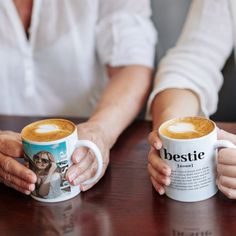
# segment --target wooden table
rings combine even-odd
[[[40,203],[12,189],[0,184],[0,236],[23,235],[82,235],[97,236],[127,235],[184,236],[188,235],[199,236],[231,236],[236,235],[236,201],[227,199],[223,194],[218,193],[213,197],[204,201],[193,203],[183,203],[172,200],[165,196],[160,196],[155,192],[150,183],[146,168],[147,164],[147,155],[149,148],[146,138],[151,126],[150,122],[140,121],[136,121],[124,132],[111,152],[111,161],[106,173],[102,180],[94,187],[90,190],[81,194],[70,200],[58,203]],[[0,119],[0,129],[8,129],[20,131],[23,126],[30,122],[36,120],[36,118],[17,117],[10,117],[2,116]],[[229,131],[236,133],[236,124],[218,123],[219,126]],[[78,122],[82,121],[73,119]]]

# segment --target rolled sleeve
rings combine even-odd
[[[120,11],[111,13],[102,18],[98,23],[96,31],[97,35],[97,47],[98,55],[100,59],[103,64],[108,64],[112,66],[137,65],[143,65],[149,67],[153,67],[154,62],[155,50],[155,45],[157,41],[157,33],[149,17],[133,12],[129,12],[120,10]],[[134,4],[139,4],[138,2]]]
[[[171,88],[180,89],[185,89],[190,90],[196,94],[198,95],[199,100],[200,104],[200,108],[199,115],[208,117],[215,112],[217,107],[218,97],[217,90],[213,86],[210,94],[208,93],[208,89],[203,89],[205,88],[198,85],[200,84],[195,83],[191,78],[182,76],[181,74],[172,73],[168,73],[170,74],[162,75],[158,80],[158,84],[156,83],[155,87],[151,93],[148,100],[147,104],[146,117],[147,121],[152,119],[151,112],[151,106],[153,101],[157,94],[167,89],[173,89]],[[219,80],[221,84],[223,79],[222,77],[218,79]]]
[[[211,0],[199,0],[197,1],[193,1],[184,29],[177,43],[176,47],[170,50],[160,63],[155,80],[154,88],[149,98],[146,115],[146,119],[151,119],[151,114],[150,109],[153,100],[158,93],[164,90],[173,88],[186,89],[192,90],[199,97],[200,105],[200,115],[208,116],[212,114],[216,111],[218,102],[218,94],[223,82],[223,76],[221,72],[226,60],[232,51],[233,45],[232,20],[228,3],[228,1],[222,0],[217,1]]]

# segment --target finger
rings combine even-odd
[[[27,168],[23,165],[18,162],[12,158],[8,156],[6,156],[0,153],[0,168],[6,172],[10,174],[20,178],[26,181],[26,182],[34,184],[37,180],[37,178],[34,172]]]
[[[158,132],[156,131],[152,131],[148,136],[148,140],[150,145],[151,145],[158,150],[161,149],[162,145],[162,143],[158,136]]]
[[[153,165],[148,164],[148,172],[153,179],[159,184],[163,186],[164,185],[168,186],[169,184],[170,186],[170,177],[163,175],[156,171],[152,166]]]
[[[10,130],[3,130],[5,131],[1,131],[0,134],[1,135],[8,135],[16,138],[17,140],[21,141],[21,137],[20,133],[15,132]]]
[[[236,166],[229,165],[219,164],[217,166],[217,170],[220,176],[221,175],[231,177],[236,177]]]
[[[72,162],[74,163],[78,163],[85,158],[88,153],[89,149],[85,147],[81,147],[76,149],[75,150],[72,155]]]
[[[160,184],[151,177],[151,181],[153,186],[157,192],[161,195],[163,195],[165,193],[165,189],[164,189],[163,185]]]
[[[80,186],[80,190],[83,192],[88,190],[94,186],[99,180],[99,179],[93,183],[84,185],[85,184],[81,184]]]
[[[27,190],[23,188],[20,188],[19,186],[12,183],[9,183],[5,185],[7,185],[7,186],[12,188],[18,191],[27,195],[31,194],[31,191]]]
[[[229,188],[224,186],[220,184],[219,183],[218,187],[220,191],[230,199],[236,199],[236,189]]]
[[[228,188],[231,188],[236,189],[236,178],[229,177],[227,176],[222,176],[222,175],[218,177],[218,179],[217,184],[220,185],[224,186]]]
[[[160,157],[157,151],[153,148],[151,148],[151,149],[148,156],[148,163],[151,164],[152,167],[158,172],[163,175],[170,176],[171,174],[171,169]]]
[[[74,185],[80,185],[81,190],[84,191],[88,189],[88,188],[93,186],[96,182],[93,183],[89,185],[85,184],[83,184],[86,180],[91,179],[94,175],[95,177],[95,175],[97,171],[97,164],[95,161],[93,164],[89,166],[89,168],[76,178],[73,182]]]
[[[15,176],[8,173],[2,170],[0,170],[0,175],[1,183],[2,181],[5,185],[9,186],[13,185],[18,187],[18,188],[23,190],[26,191],[30,191],[30,192],[34,191],[35,187],[35,184],[31,184],[27,182],[22,179],[15,177]]]
[[[18,157],[23,156],[23,149],[21,141],[19,140],[17,135],[15,135],[1,134],[0,137],[0,152],[6,155],[14,157]]]
[[[225,131],[223,129],[219,129],[218,127],[217,132],[218,139],[223,139],[228,140],[234,143],[235,145],[236,143],[236,135],[233,134]]]
[[[85,156],[84,159],[78,163],[71,166],[67,172],[67,177],[70,183],[74,185],[80,184],[78,183],[78,177],[86,171],[95,160],[95,159],[92,153],[91,152],[87,152],[86,158]],[[76,179],[77,181],[75,181]]]
[[[221,149],[218,153],[218,163],[226,165],[236,165],[236,149],[230,148],[225,148]]]
[[[99,177],[99,178],[94,181],[93,183],[89,184],[83,184],[85,183],[80,184],[80,187],[81,191],[86,191],[95,185],[102,177],[104,175],[109,162],[109,156],[107,159],[108,161],[104,161],[103,164],[102,173]],[[93,168],[92,166],[93,170],[91,170],[91,173],[92,177],[96,174],[98,166],[97,167],[97,162],[94,162],[94,166]]]

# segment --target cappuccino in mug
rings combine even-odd
[[[160,151],[160,157],[171,167],[171,184],[165,187],[166,195],[175,200],[187,202],[191,202],[203,200],[211,197],[217,192],[216,179],[216,156],[217,148],[224,147],[228,147],[235,148],[234,144],[226,140],[217,140],[217,128],[214,122],[204,117],[183,117],[181,118],[177,118],[167,121],[160,126],[159,131],[159,136],[162,142],[162,147]]]
[[[31,141],[40,142],[46,142],[58,140],[66,137],[73,133],[76,129],[76,128],[75,124],[74,124],[68,120],[62,119],[45,119],[47,120],[43,120],[35,122],[27,126],[23,129],[21,134],[23,139]]]
[[[161,134],[162,134],[167,137],[175,139],[189,139],[198,138],[206,135],[212,132],[215,127],[214,123],[210,120],[200,117],[185,117],[183,118],[179,118],[171,120],[163,125],[160,130]]]
[[[44,119],[46,120],[41,120],[28,125],[24,128],[21,133],[25,159],[30,169],[35,172],[37,179],[35,190],[32,192],[31,196],[35,199],[44,202],[57,202],[69,199],[80,193],[79,186],[71,186],[66,177],[66,173],[68,169],[72,164],[71,158],[73,151],[77,148],[84,146],[88,148],[93,152],[98,164],[96,175],[82,184],[90,184],[96,181],[102,173],[102,156],[100,151],[94,143],[88,140],[79,140],[78,137],[76,125],[71,121],[63,119]]]

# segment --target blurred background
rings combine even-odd
[[[174,46],[177,40],[180,33],[189,9],[191,2],[190,0],[152,0],[153,20],[157,29],[159,33],[159,41],[157,47],[157,58],[156,56],[157,63],[169,48]],[[234,57],[234,53],[232,53],[230,57],[226,63],[223,70],[224,78],[224,83],[219,94],[219,98],[218,109],[216,113],[212,115],[212,119],[216,121],[236,121],[236,73]]]

